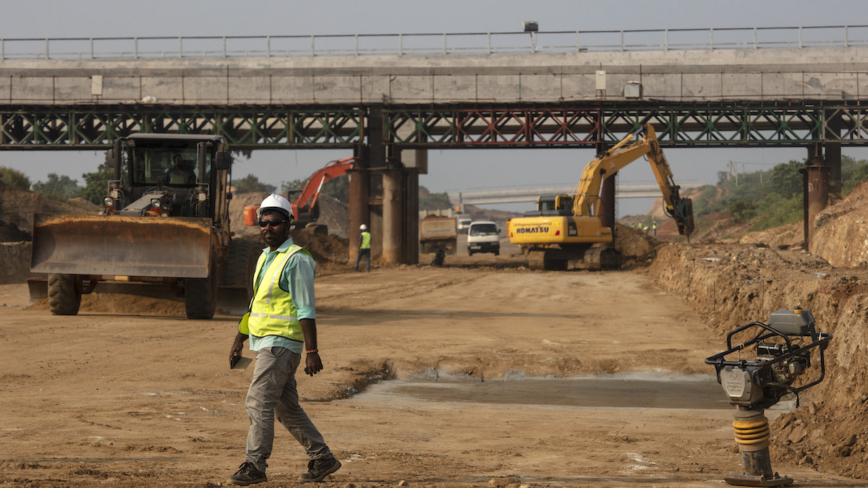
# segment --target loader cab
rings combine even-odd
[[[110,212],[125,215],[147,215],[213,218],[215,222],[228,221],[228,203],[224,197],[227,192],[230,164],[227,145],[221,136],[158,134],[135,134],[120,140],[113,151],[115,179],[106,202],[108,210],[109,198],[116,198]]]

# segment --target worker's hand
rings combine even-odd
[[[239,333],[236,337],[230,350],[229,359],[231,363],[233,356],[241,356],[241,352],[243,348],[243,336]]]
[[[306,354],[305,363],[305,373],[312,376],[319,372],[323,370],[323,365],[320,357],[319,356],[318,352],[312,352]]]

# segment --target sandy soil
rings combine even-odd
[[[375,382],[433,372],[490,380],[509,374],[562,377],[641,371],[711,374],[703,359],[721,348],[721,338],[680,297],[659,290],[645,272],[535,272],[511,266],[518,256],[483,257],[491,264],[473,267],[468,258],[449,259],[445,268],[403,267],[353,274],[329,267],[317,281],[320,345],[327,370],[313,378],[299,379],[302,403],[345,465],[325,486],[390,486],[403,481],[411,486],[663,486],[696,487],[720,486],[723,472],[740,472],[740,458],[732,440],[730,409],[588,408],[445,402],[357,395]],[[85,312],[73,317],[54,317],[38,306],[28,310],[25,285],[4,285],[0,287],[0,353],[4,359],[0,401],[0,482],[26,486],[181,485],[207,486],[224,482],[243,460],[247,421],[243,400],[253,370],[229,371],[226,358],[237,320],[230,316],[208,321],[187,321],[176,315],[158,315],[153,303],[127,299],[123,315]],[[267,486],[291,486],[305,464],[304,454],[286,432],[278,431]],[[814,486],[865,486],[860,482],[819,473],[794,462],[776,462],[775,469]]]

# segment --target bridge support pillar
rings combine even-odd
[[[404,237],[403,242],[404,250],[402,263],[409,264],[418,264],[419,260],[419,174],[427,174],[428,160],[428,149],[405,149],[400,151],[399,156],[404,168],[404,205],[403,209],[404,219]]]
[[[355,168],[347,172],[349,180],[348,200],[349,228],[348,226],[349,249],[348,263],[355,263],[360,243],[360,225],[365,224],[371,232],[371,225],[369,211],[370,181],[370,173],[368,169],[367,151],[365,146],[357,146],[355,153],[356,159]]]
[[[841,148],[840,137],[842,125],[842,112],[839,110],[826,110],[826,133],[822,135],[824,139],[831,137],[832,140],[823,144],[824,148],[825,163],[829,168],[829,194],[833,201],[840,200],[842,189],[841,158]]]
[[[598,214],[601,220],[602,225],[611,229],[613,238],[612,242],[608,243],[605,247],[612,248],[616,246],[617,235],[616,222],[616,184],[617,172],[611,175],[607,174],[603,182],[601,190],[600,210]],[[607,144],[600,142],[597,146],[597,154],[601,154],[608,149]]]
[[[810,253],[813,240],[814,223],[817,216],[826,206],[829,195],[829,178],[830,168],[826,164],[822,155],[822,145],[814,144],[809,149],[809,157],[807,161],[807,166],[804,171],[804,197],[805,223],[804,227],[805,237],[805,249]]]
[[[616,173],[604,179],[601,190],[601,211],[600,216],[603,226],[608,227],[612,229],[613,240],[606,246],[610,248],[615,248],[615,241],[617,237],[616,222],[616,213],[615,209],[616,201],[616,183],[617,173]]]
[[[382,171],[383,177],[383,233],[382,246],[383,252],[382,259],[387,264],[401,264],[404,251],[403,241],[404,229],[404,173],[403,169],[386,169]]]

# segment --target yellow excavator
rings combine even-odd
[[[603,209],[600,194],[604,180],[613,176],[624,167],[643,156],[647,156],[662,193],[666,214],[675,220],[680,235],[688,236],[694,232],[692,201],[679,195],[680,187],[674,183],[671,171],[658,142],[654,129],[649,123],[626,137],[586,166],[580,181],[572,195],[540,196],[536,211],[526,212],[524,217],[511,219],[508,223],[508,234],[511,243],[517,244],[532,256],[532,262],[542,259],[542,269],[563,270],[568,268],[571,260],[582,260],[587,268],[610,269],[620,267],[620,255],[616,249],[609,247],[594,247],[595,244],[607,244],[613,242],[613,230],[603,225],[602,216]]]

